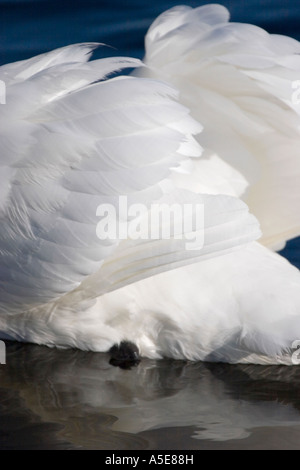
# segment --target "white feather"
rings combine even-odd
[[[260,222],[263,234],[261,242],[272,248],[283,245],[285,241],[300,234],[299,218],[300,206],[300,195],[297,189],[300,175],[298,152],[300,141],[300,123],[299,108],[292,101],[292,83],[300,77],[300,45],[298,41],[283,36],[271,35],[257,26],[228,22],[229,15],[226,9],[219,5],[206,5],[198,8],[177,7],[162,14],[151,26],[146,37],[146,51],[145,62],[148,67],[137,71],[139,75],[163,78],[179,89],[181,102],[190,108],[192,116],[202,123],[205,131],[197,138],[203,148],[216,154],[232,168],[232,177],[227,179],[227,188],[223,185],[226,193],[242,196]],[[210,165],[212,171],[217,171],[217,177],[197,186],[200,192],[204,189],[214,192],[219,190],[219,180],[223,177],[224,167],[223,163],[216,169],[215,161],[201,160],[194,163],[197,172],[201,172],[202,164],[205,173]],[[247,181],[242,195],[240,181]]]
[[[134,341],[144,356],[156,358],[167,356],[178,359],[291,364],[291,343],[300,336],[299,305],[300,273],[280,257],[253,241],[259,236],[258,224],[239,197],[243,198],[260,221],[263,231],[263,243],[273,247],[299,233],[298,149],[300,116],[288,99],[287,84],[297,75],[299,44],[287,38],[273,37],[255,26],[228,23],[228,11],[222,6],[208,5],[194,10],[188,7],[178,7],[165,13],[154,22],[146,38],[146,69],[135,59],[117,58],[86,62],[95,45],[75,45],[0,68],[0,77],[7,85],[7,103],[1,116],[0,201],[0,328],[2,337],[59,346],[104,351],[122,340]],[[202,227],[188,228],[170,220],[159,221],[160,229],[174,230],[168,239],[135,239],[130,235],[100,240],[96,234],[98,205],[109,204],[115,208],[118,223],[129,223],[129,213],[118,206],[120,196],[126,196],[129,204],[144,204],[145,212],[131,221],[137,224],[155,217],[154,203],[201,205],[205,209]],[[135,75],[109,78],[114,72],[128,67],[139,68]],[[198,236],[193,250],[186,248],[190,235]]]

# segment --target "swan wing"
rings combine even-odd
[[[242,197],[260,222],[263,234],[261,242],[274,249],[281,248],[287,240],[300,234],[299,216],[300,208],[300,193],[299,188],[300,166],[299,152],[300,134],[299,80],[300,72],[300,43],[292,38],[269,34],[261,28],[246,24],[230,23],[228,10],[220,5],[207,5],[194,9],[186,6],[176,7],[164,13],[154,21],[146,37],[146,53],[144,61],[148,68],[141,69],[137,73],[167,80],[180,90],[180,102],[190,108],[192,116],[205,127],[198,139],[205,151],[201,159],[195,159],[191,164],[193,169],[190,176],[175,173],[175,182],[182,187],[192,187],[199,192],[205,191],[214,194],[221,192]]]
[[[189,115],[188,109],[176,101],[176,90],[160,81],[127,76],[106,78],[112,73],[123,68],[140,66],[140,62],[134,59],[116,58],[86,62],[93,45],[76,45],[0,68],[0,77],[7,82],[7,101],[1,116],[1,192],[0,215],[1,221],[0,246],[1,268],[0,272],[1,312],[22,312],[56,300],[77,289],[92,276],[98,280],[84,295],[96,296],[124,284],[185,263],[189,263],[200,256],[206,257],[235,247],[259,236],[257,223],[243,202],[227,196],[205,197],[194,195],[191,191],[178,194],[168,179],[172,168],[181,167],[188,155],[197,158],[201,153],[201,149],[192,136],[202,129]],[[116,210],[118,220],[126,220],[129,214],[118,212],[119,196],[126,196],[128,203],[141,203],[151,212],[150,203],[168,198],[168,202],[182,199],[207,205],[207,231],[204,249],[195,254],[187,250],[183,239],[134,242],[114,237],[103,240],[97,236],[96,229],[98,223],[97,208],[108,203]]]

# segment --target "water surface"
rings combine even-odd
[[[61,351],[33,345],[7,343],[7,364],[0,367],[0,449],[89,449],[114,450],[170,449],[291,448],[300,449],[300,369],[296,367],[209,364],[167,360],[158,361],[144,360],[138,366],[127,371],[110,365],[108,355],[74,350]]]

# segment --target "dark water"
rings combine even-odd
[[[110,366],[106,355],[71,351],[59,351],[37,346],[9,343],[7,349],[7,365],[0,365],[0,449],[246,449],[277,448],[300,449],[300,368],[195,364],[172,361],[144,361],[133,370],[123,370]],[[179,3],[195,6],[206,3],[199,1],[182,2],[154,0],[145,3],[139,0],[115,1],[84,0],[59,2],[44,0],[0,0],[0,64],[26,58],[67,44],[85,41],[94,41],[109,44],[115,49],[105,48],[97,52],[98,56],[115,55],[143,56],[143,38],[152,20],[162,11]],[[257,24],[272,33],[287,34],[300,40],[300,4],[294,0],[229,0],[219,2],[230,8],[232,20]],[[300,239],[289,243],[283,254],[300,268]]]
[[[143,360],[139,366],[127,371],[110,366],[107,355],[90,353],[74,350],[61,351],[33,345],[12,344],[7,347],[7,364],[0,367],[0,449],[97,449],[108,450],[177,449],[300,448],[300,369],[296,367],[272,366],[236,366],[185,362],[168,360],[158,361]]]

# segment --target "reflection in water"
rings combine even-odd
[[[222,442],[233,440],[238,443],[252,434],[254,429],[283,427],[299,430],[300,421],[299,406],[300,367],[230,365],[143,360],[138,367],[126,370],[111,366],[107,355],[75,350],[59,350],[31,345],[8,343],[6,365],[0,365],[0,448],[84,448],[107,449],[140,449],[151,448],[158,436],[163,440],[168,428],[168,448],[185,448],[181,439],[187,439],[189,448],[203,448],[203,442],[213,441],[221,446]]]

